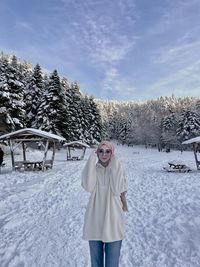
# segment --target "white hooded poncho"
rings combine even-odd
[[[112,154],[111,160],[108,166],[104,167],[99,163],[97,162],[98,158],[94,151],[90,156],[83,170],[82,175],[82,186],[86,191],[91,193],[85,216],[83,232],[83,240],[98,240],[104,242],[111,242],[121,240],[124,238],[124,231],[123,214],[122,205],[120,197],[120,193],[127,191],[127,178],[118,159]]]

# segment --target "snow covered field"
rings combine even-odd
[[[127,172],[129,180],[128,202],[130,211],[125,215],[126,231],[126,237],[123,242],[121,253],[120,266],[127,267],[200,267],[200,172],[197,172],[192,152],[186,152],[172,151],[171,153],[159,152],[155,149],[147,149],[140,147],[127,147],[117,146],[116,151]],[[89,195],[80,187],[80,173],[91,150],[87,151],[85,160],[74,162],[66,162],[65,150],[59,150],[56,155],[54,168],[45,172],[10,172],[10,157],[6,156],[6,167],[2,168],[0,175],[0,267],[21,267],[90,267],[88,243],[81,239],[84,215]],[[192,168],[192,173],[168,173],[161,168],[172,160],[178,160],[184,162]],[[33,156],[37,157],[37,153]]]

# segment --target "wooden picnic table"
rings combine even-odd
[[[42,170],[42,167],[43,161],[16,161],[15,164],[15,169],[18,170]]]
[[[183,163],[179,162],[168,162],[169,166],[170,167],[165,167],[163,168],[169,172],[188,172],[192,170],[188,167],[188,166]]]
[[[15,161],[15,170],[34,171],[39,170],[43,170],[47,169],[52,168],[52,160],[46,160],[43,166],[43,161],[31,161],[27,160],[25,161]]]
[[[170,162],[168,163],[170,167],[175,167],[173,168],[181,169],[185,167],[186,165],[182,163],[180,163],[176,162],[178,163]]]

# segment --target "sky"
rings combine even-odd
[[[61,77],[66,76],[70,83],[76,80],[80,86],[82,92],[93,96],[98,99],[121,100],[142,100],[156,99],[161,96],[169,96],[173,94],[177,97],[193,96],[200,97],[200,25],[199,21],[200,15],[200,0],[194,0],[111,0],[20,0],[0,0],[0,51],[7,53],[15,54],[21,60],[28,60],[33,66],[39,63],[46,73],[57,69]]]

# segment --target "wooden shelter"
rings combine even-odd
[[[60,136],[43,131],[36,129],[30,128],[26,128],[0,136],[0,142],[3,141],[7,141],[10,146],[11,153],[12,165],[13,170],[40,170],[44,171],[45,169],[52,168],[55,154],[56,144],[57,142],[62,141],[66,141],[65,138],[61,137]],[[35,145],[40,144],[43,146],[44,156],[43,154],[43,159],[40,161],[33,161],[27,160],[26,150],[28,142],[30,144],[35,143]],[[19,161],[16,161],[14,151],[20,146],[22,146],[23,154],[23,160]],[[50,146],[53,148],[52,156],[51,159],[47,159],[47,153]]]
[[[89,147],[87,144],[83,143],[80,141],[71,141],[73,142],[66,143],[62,146],[67,148],[67,160],[81,160],[83,159],[85,154],[86,148],[90,148]]]
[[[197,137],[187,140],[181,143],[184,144],[191,144],[193,147],[194,154],[197,168],[197,170],[200,170],[200,161],[198,157],[198,153],[200,153],[200,136],[198,137]]]

